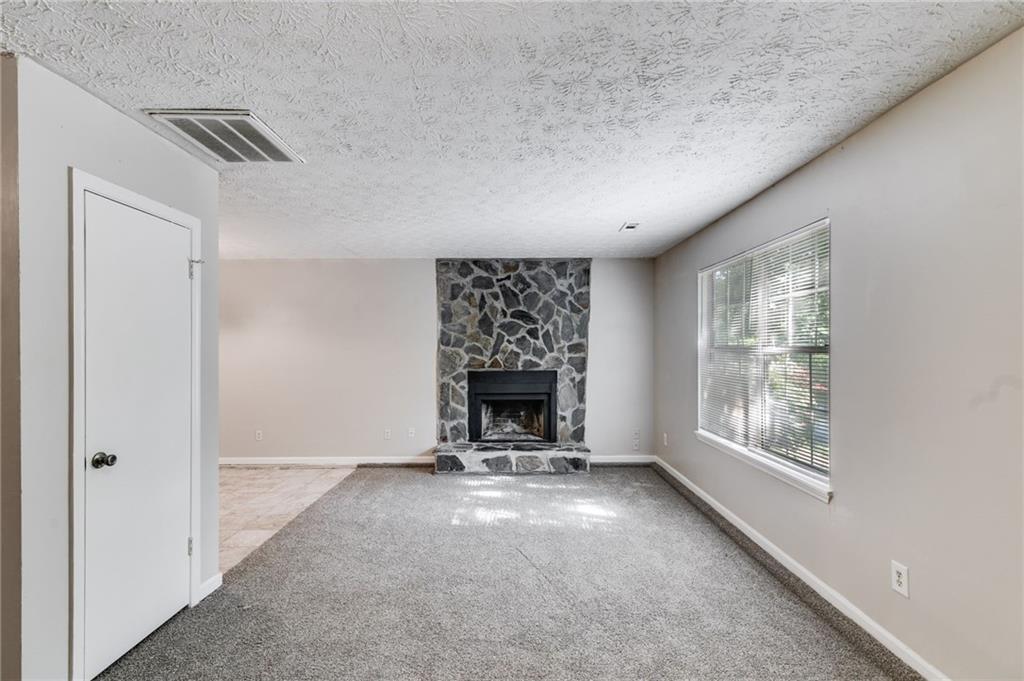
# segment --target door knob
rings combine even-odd
[[[92,457],[91,462],[92,467],[99,469],[105,466],[114,466],[117,461],[117,456],[113,454],[108,454],[104,452],[98,452]]]

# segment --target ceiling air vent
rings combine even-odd
[[[218,161],[230,163],[263,162],[306,162],[268,126],[249,110],[175,109],[151,109],[143,111],[150,116],[186,138]]]

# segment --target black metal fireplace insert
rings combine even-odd
[[[557,371],[468,371],[468,418],[469,440],[475,442],[556,442],[557,422]]]

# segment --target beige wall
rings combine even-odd
[[[944,673],[962,679],[1022,677],[1022,198],[1022,86],[1024,34],[1018,32],[893,110],[828,153],[656,260],[656,427],[670,438],[658,453],[684,475]],[[697,404],[697,270],[827,215],[832,218],[832,440],[834,500],[829,506],[695,439]],[[889,590],[889,565],[894,558],[910,567],[910,600]]]
[[[223,457],[406,457],[429,454],[436,443],[436,386],[437,310],[434,260],[291,260],[222,262],[221,350],[222,452]],[[588,442],[597,454],[632,455],[632,431],[641,430],[641,453],[650,453],[651,413],[651,328],[653,265],[649,260],[597,260],[593,261],[591,343],[588,376]],[[392,428],[392,440],[383,439],[384,428]],[[255,441],[255,430],[263,430],[263,441]],[[408,438],[408,428],[415,428],[415,437]]]
[[[405,457],[428,453],[436,441],[435,412],[436,298],[433,260],[310,260],[222,261],[221,351],[222,457]],[[384,440],[384,428],[392,428],[392,439]],[[255,441],[255,430],[263,430],[263,441]],[[415,428],[415,437],[408,437],[408,428]]]
[[[218,182],[216,172],[187,153],[77,87],[28,60],[17,59],[20,243],[22,552],[23,672],[27,679],[64,679],[68,673],[69,563],[69,231],[69,170],[72,166],[196,216],[203,221],[203,250],[207,260],[203,277],[202,400],[202,574],[205,579],[217,573],[217,305],[217,236]]]

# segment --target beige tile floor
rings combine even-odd
[[[226,572],[354,470],[350,467],[220,466],[220,571]]]

